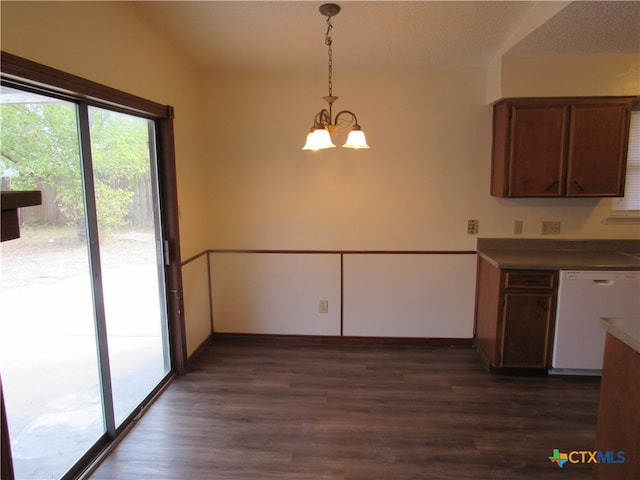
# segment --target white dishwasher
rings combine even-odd
[[[560,277],[553,358],[551,374],[571,374],[596,375],[601,373],[604,348],[605,331],[599,321],[603,317],[628,319],[632,322],[640,322],[640,272],[634,271],[560,271]]]

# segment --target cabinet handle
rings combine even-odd
[[[557,186],[558,182],[559,181],[554,181],[543,191],[546,192],[547,192],[551,190]]]
[[[573,183],[580,191],[580,192],[584,192],[585,190],[583,186],[576,180],[574,180]]]

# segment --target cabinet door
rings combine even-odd
[[[491,367],[497,366],[498,343],[497,336],[501,306],[501,282],[502,274],[500,270],[485,259],[479,256],[477,266],[475,318],[474,331],[475,345],[483,358]]]
[[[550,337],[550,331],[552,323],[553,293],[504,293],[504,306],[502,322],[501,344],[499,367],[548,368]]]
[[[567,187],[567,196],[592,196],[596,197],[613,196],[622,196],[624,192],[624,185],[628,137],[629,131],[628,106],[624,103],[610,103],[588,103],[572,105],[571,110],[570,142],[568,158]]]
[[[566,149],[567,135],[566,123],[568,108],[563,105],[548,105],[522,104],[511,106],[511,133],[509,159],[510,157],[508,197],[557,197],[564,194],[564,171],[563,167]]]

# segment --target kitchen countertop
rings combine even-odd
[[[556,240],[534,239],[485,239],[479,238],[477,244],[477,253],[495,266],[502,269],[581,270],[597,270],[640,271],[640,240]]]
[[[618,339],[637,352],[640,353],[640,318],[633,319],[625,318],[602,318],[600,321],[606,331]]]

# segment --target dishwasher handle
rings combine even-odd
[[[610,286],[614,284],[615,282],[614,280],[610,279],[594,279],[593,282],[594,284],[602,286]]]

